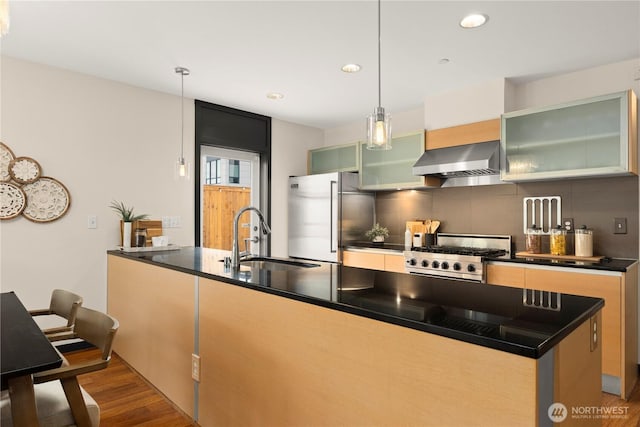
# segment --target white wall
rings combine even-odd
[[[104,310],[106,306],[106,251],[119,244],[119,219],[108,206],[113,199],[135,207],[135,212],[149,214],[152,220],[167,215],[181,217],[182,227],[165,230],[174,244],[193,245],[193,182],[173,181],[173,166],[180,150],[180,98],[76,73],[2,56],[1,69],[1,140],[18,156],[32,157],[40,163],[44,174],[60,180],[71,193],[71,205],[67,214],[59,220],[49,223],[34,223],[21,216],[1,223],[0,266],[0,288],[4,291],[14,290],[28,308],[47,307],[51,290],[57,287],[70,289],[84,296],[87,306]],[[193,125],[185,127],[185,158],[193,159],[193,132]],[[185,100],[185,122],[193,123],[193,100]],[[98,215],[98,229],[87,229],[87,215]]]
[[[271,256],[288,257],[288,176],[307,175],[307,150],[323,145],[323,130],[294,124],[272,118],[271,202]]]
[[[111,81],[3,56],[0,63],[0,125],[0,139],[18,156],[32,157],[42,165],[44,174],[56,178],[66,185],[71,195],[71,206],[65,217],[51,223],[37,224],[20,217],[0,223],[0,288],[3,292],[14,290],[28,308],[47,307],[51,290],[57,287],[70,289],[84,296],[87,306],[102,310],[106,309],[106,251],[115,248],[119,241],[119,218],[107,207],[113,199],[135,206],[136,213],[148,213],[153,220],[166,216],[180,216],[181,228],[164,229],[174,244],[189,246],[194,244],[194,182],[181,182],[173,180],[173,167],[180,149],[180,97],[134,87]],[[306,152],[309,147],[322,145],[323,131],[272,120],[272,203],[273,255],[286,256],[287,179],[289,175],[306,173]],[[193,162],[193,135],[194,107],[193,100],[185,98],[185,157]],[[87,215],[98,215],[98,229],[87,229]]]

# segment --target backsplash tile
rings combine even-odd
[[[594,254],[623,258],[638,258],[639,244],[638,215],[638,177],[622,177],[600,178],[470,187],[463,187],[387,192],[377,192],[376,197],[376,207],[377,219],[380,224],[389,228],[390,234],[388,241],[392,243],[403,243],[406,220],[431,218],[441,220],[440,232],[495,234],[507,234],[512,235],[516,251],[524,250],[523,217],[523,198],[535,196],[562,196],[562,216],[574,218],[575,227],[585,224],[594,230]],[[623,235],[613,234],[613,217],[627,217],[628,233]]]

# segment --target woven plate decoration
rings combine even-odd
[[[14,218],[22,213],[26,206],[26,195],[22,189],[17,185],[12,183],[2,182],[0,185],[0,220],[5,220]]]
[[[9,171],[9,163],[16,158],[10,148],[1,142],[0,143],[0,182],[7,182],[11,180],[11,177]]]
[[[23,185],[22,188],[27,197],[27,204],[22,214],[26,218],[35,222],[49,222],[60,218],[66,213],[70,205],[70,195],[66,187],[61,183],[55,179],[50,177],[41,177],[32,183]]]
[[[28,157],[19,157],[9,162],[9,167],[8,167],[11,178],[17,182],[23,184],[35,182],[41,175],[41,168],[37,161]]]

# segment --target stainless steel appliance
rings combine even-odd
[[[410,273],[453,278],[485,283],[485,274],[483,262],[485,257],[506,258],[511,257],[511,235],[483,235],[439,233],[437,237],[437,245],[422,247],[413,247],[408,251],[404,251],[406,271]]]
[[[352,241],[362,240],[364,233],[374,224],[375,201],[374,194],[358,191],[358,177],[356,173],[337,172],[289,178],[288,213],[288,253],[289,257],[332,262],[341,262],[340,248]]]
[[[414,165],[412,170],[414,175],[421,175],[437,177],[442,180],[442,187],[500,184],[507,183],[500,180],[500,141],[491,141],[486,142],[426,150]]]

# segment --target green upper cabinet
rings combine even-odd
[[[502,115],[501,127],[501,179],[507,181],[524,181],[580,177],[637,174],[637,98],[631,90],[550,107],[525,110]]]
[[[360,188],[372,190],[415,188],[424,186],[424,176],[413,176],[412,167],[425,150],[424,130],[419,132],[393,137],[391,150],[368,150],[365,143],[360,144],[361,167],[360,174]]]
[[[358,172],[360,164],[359,160],[359,142],[353,143],[321,148],[308,151],[308,174],[316,174],[334,172]]]

